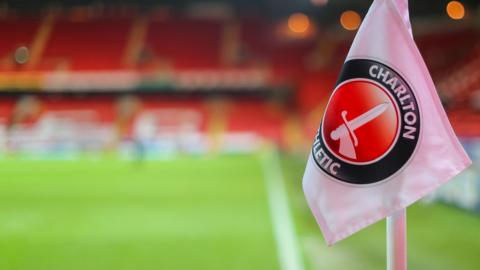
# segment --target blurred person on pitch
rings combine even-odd
[[[118,148],[122,146],[123,143],[131,144],[133,151],[133,159],[139,163],[144,162],[146,151],[141,130],[138,123],[137,123],[142,110],[142,105],[141,101],[138,97],[131,95],[126,95],[118,98],[116,106],[116,112],[115,131],[116,137],[114,145]]]

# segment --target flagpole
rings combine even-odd
[[[387,218],[387,270],[407,270],[407,237],[406,229],[407,231],[406,216],[406,210],[405,208],[396,212]]]
[[[387,217],[387,270],[407,270],[407,234],[406,211],[406,207],[400,210]],[[411,25],[409,17],[409,0],[395,0],[394,2],[411,36],[413,37]]]

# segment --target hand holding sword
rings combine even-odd
[[[345,109],[341,114],[343,123],[334,130],[330,134],[331,139],[335,140],[340,140],[339,152],[343,155],[352,159],[356,159],[356,153],[355,148],[359,143],[354,131],[358,128],[373,120],[385,112],[388,107],[388,103],[381,103],[364,113],[350,121],[346,120],[347,112]]]

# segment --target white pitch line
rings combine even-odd
[[[262,153],[262,164],[267,191],[271,218],[272,220],[277,248],[277,252],[282,270],[304,270],[303,262],[300,255],[296,233],[288,202],[288,198],[277,152],[273,150],[268,150],[267,153]]]

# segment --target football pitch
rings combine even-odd
[[[204,156],[192,157],[180,156],[172,159],[139,163],[110,158],[67,160],[34,160],[4,159],[0,161],[0,269],[84,270],[201,269],[215,270],[240,269],[258,270],[281,269],[285,261],[283,250],[290,254],[297,244],[299,257],[295,264],[298,270],[334,269],[385,269],[385,222],[378,223],[331,248],[327,248],[303,198],[301,182],[304,166],[303,159],[285,156],[278,158],[275,151],[259,154]],[[428,270],[477,269],[480,265],[480,217],[447,206],[416,204],[408,210],[409,250],[410,269]],[[279,220],[291,222],[292,227],[276,224]],[[293,236],[285,241],[281,235]],[[288,208],[281,208],[282,203],[286,203]],[[275,185],[283,186],[279,192]]]

